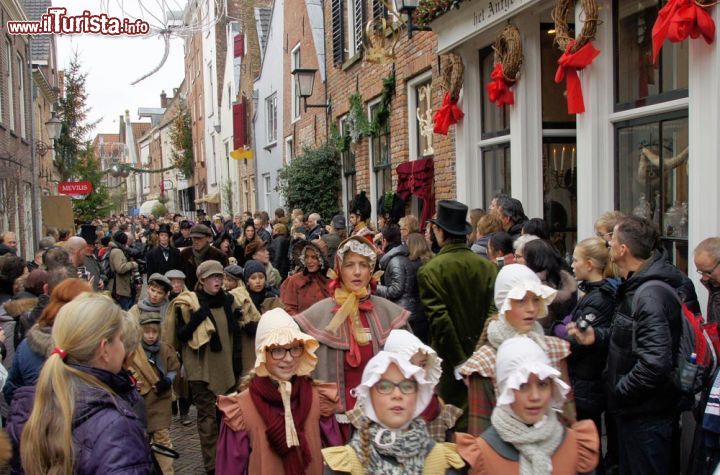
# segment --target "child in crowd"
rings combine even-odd
[[[323,456],[328,467],[326,474],[348,473],[352,475],[371,474],[458,474],[465,464],[456,452],[454,444],[438,443],[428,433],[425,422],[420,416],[432,399],[435,384],[425,379],[425,370],[412,364],[402,355],[385,351],[381,351],[371,358],[364,369],[361,384],[353,390],[357,399],[357,404],[363,411],[362,428],[354,433],[348,445],[323,449]]]
[[[128,311],[137,318],[143,313],[152,312],[156,312],[160,314],[162,319],[164,319],[169,304],[168,295],[173,289],[173,285],[169,279],[160,273],[154,273],[149,277],[147,285],[147,295]]]
[[[237,265],[229,265],[224,268],[223,288],[227,291],[231,291],[239,286],[244,286],[243,279],[243,268]]]
[[[487,327],[487,341],[457,370],[467,380],[469,402],[468,406],[469,426],[468,431],[475,436],[480,435],[490,424],[490,416],[495,405],[495,368],[497,348],[506,340],[518,335],[526,335],[541,346],[548,354],[553,365],[563,371],[563,380],[568,381],[566,359],[570,352],[568,343],[558,338],[545,336],[538,319],[547,315],[547,309],[556,294],[555,290],[548,286],[543,285],[537,275],[525,265],[511,264],[503,267],[497,275],[495,286],[495,302],[500,316],[490,321]],[[569,404],[565,416],[568,421],[574,421],[574,409]]]
[[[560,372],[551,365],[550,358],[534,340],[525,336],[506,339],[498,348],[495,369],[498,388],[497,406],[492,411],[491,426],[478,437],[457,433],[457,448],[460,455],[471,465],[471,475],[512,474],[534,475],[539,474],[571,474],[592,472],[597,465],[599,457],[599,439],[597,430],[592,420],[579,421],[570,428],[564,428],[557,415],[570,388],[560,378]]]
[[[223,415],[217,446],[216,473],[302,474],[319,475],[323,473],[322,457],[320,451],[322,446],[338,445],[342,443],[339,430],[334,414],[340,408],[336,384],[317,384],[308,376],[317,364],[315,352],[320,344],[312,337],[303,333],[293,319],[283,309],[273,309],[262,316],[258,325],[255,343],[256,359],[253,372],[243,383],[248,386],[241,393],[218,397],[218,407]]]
[[[165,277],[171,281],[172,289],[168,295],[168,299],[170,302],[181,293],[188,290],[185,284],[186,275],[182,271],[173,269],[165,273]]]
[[[132,368],[139,382],[139,390],[145,401],[147,416],[147,429],[151,442],[169,448],[173,448],[170,436],[171,414],[172,385],[180,366],[175,350],[169,345],[160,339],[162,317],[158,312],[142,312],[139,319],[142,335],[141,346],[134,354]],[[173,460],[168,457],[156,452],[156,457],[164,475],[173,474]]]

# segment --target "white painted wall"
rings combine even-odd
[[[219,75],[217,69],[215,28],[208,28],[202,35],[203,64],[202,68],[203,80],[204,124],[204,140],[207,171],[207,195],[220,191],[222,164],[222,148],[219,148],[220,136],[215,130],[215,125],[220,125],[218,114],[218,98],[217,87]],[[200,5],[201,11],[201,18],[213,18],[215,13],[215,0],[203,0]]]
[[[226,156],[225,150],[233,151],[233,127],[232,104],[235,102],[239,86],[238,82],[235,77],[236,70],[239,70],[240,58],[234,59],[234,34],[231,24],[227,24],[225,32],[227,39],[227,47],[225,68],[221,76],[223,83],[220,120],[221,129],[217,139],[218,143],[217,149],[221,162],[221,183],[233,182],[232,208],[236,214],[240,209],[239,175],[238,162]],[[229,208],[225,203],[225,194],[221,197],[223,212],[227,212]]]

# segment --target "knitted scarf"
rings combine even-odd
[[[550,412],[542,421],[530,426],[521,421],[508,409],[497,406],[493,411],[491,417],[491,423],[498,433],[502,440],[513,445],[520,453],[520,475],[550,475],[552,471],[552,456],[561,444],[565,430],[554,413]]]
[[[163,300],[161,303],[157,304],[150,302],[148,298],[144,298],[138,302],[138,309],[142,312],[149,312],[154,313],[156,312],[160,314],[162,320],[164,321],[165,316],[166,312],[169,302],[167,299]]]
[[[497,349],[507,339],[520,335],[520,333],[515,328],[511,326],[503,316],[493,321],[489,324],[487,334],[489,343]],[[525,335],[538,344],[541,348],[547,352],[548,348],[546,343],[542,326],[536,321],[533,325],[533,329],[526,334]]]
[[[262,377],[256,376],[251,380],[249,390],[253,403],[266,426],[266,436],[272,450],[282,459],[285,475],[300,475],[304,474],[312,459],[304,431],[305,423],[311,407],[313,397],[312,392],[312,381],[307,377],[295,377],[292,382],[292,388],[289,401],[292,408],[292,415],[299,445],[288,446],[286,430],[285,408],[279,384],[268,377]]]
[[[367,473],[389,475],[419,475],[423,473],[425,459],[432,445],[425,423],[421,418],[414,419],[406,430],[389,430],[374,422],[369,422],[369,425],[354,434],[349,444],[355,451],[362,461]],[[365,418],[366,425],[368,422]]]
[[[166,373],[165,364],[159,354],[160,350],[160,342],[158,339],[153,345],[148,344],[143,340],[141,343],[143,348],[145,352],[149,363],[155,366],[159,372],[160,379],[161,378],[165,377]]]
[[[234,300],[233,296],[221,289],[216,295],[211,295],[200,289],[195,292],[201,306],[211,308],[209,309],[224,308],[224,313],[227,319],[227,327],[230,334],[235,334],[239,332],[239,326],[235,318],[233,318],[233,312],[232,307]],[[218,334],[215,331],[210,338],[210,347],[211,351],[216,352],[222,351],[222,345]],[[214,320],[215,316],[211,316],[211,320],[217,329],[217,325]]]

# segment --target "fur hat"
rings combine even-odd
[[[382,196],[381,196],[378,202],[378,216],[384,216],[389,223],[397,224],[401,218],[405,216],[405,201],[401,199],[397,193],[389,192]]]
[[[365,192],[361,191],[352,201],[349,206],[350,214],[355,214],[361,217],[362,220],[365,221],[369,219],[371,215],[372,211],[372,207],[370,202],[366,196]]]

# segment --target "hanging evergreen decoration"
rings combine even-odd
[[[359,143],[363,136],[367,135],[370,125],[364,110],[364,102],[362,96],[359,92],[357,92],[349,97],[349,102],[350,106],[347,118],[345,122],[350,139],[353,144]]]
[[[387,125],[390,115],[390,105],[395,92],[396,79],[394,69],[390,75],[383,79],[383,86],[377,111],[369,125],[368,135],[373,136],[378,136],[380,132],[384,130]]]
[[[358,92],[350,96],[349,101],[349,109],[343,133],[341,136],[334,125],[331,131],[331,137],[337,148],[341,153],[347,151],[351,143],[356,145],[364,137],[374,137],[381,133],[386,127],[389,120],[391,109],[390,105],[395,92],[396,77],[393,70],[390,75],[383,79],[383,87],[381,93],[377,111],[372,120],[368,119],[365,108],[365,104],[362,95]]]

